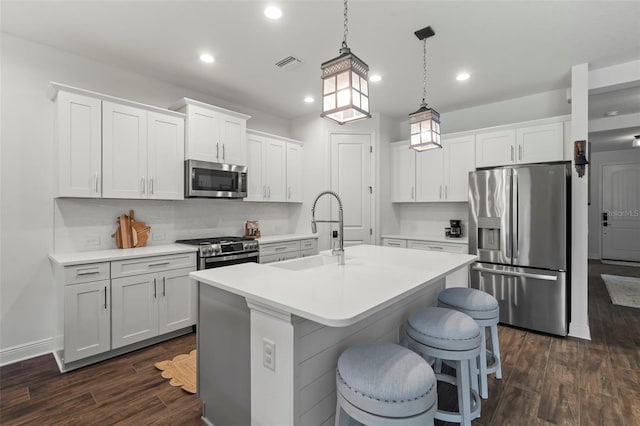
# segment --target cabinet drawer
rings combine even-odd
[[[317,250],[317,239],[308,239],[306,240],[301,240],[300,244],[300,249],[303,250]]]
[[[65,281],[64,284],[69,285],[110,279],[110,273],[109,262],[104,262],[102,263],[86,264],[80,265],[68,266],[64,268]]]
[[[449,252],[454,253],[461,253],[466,254],[468,251],[468,246],[463,244],[459,244],[445,243],[424,241],[412,240],[408,240],[407,245],[408,248],[424,250],[437,251]]]
[[[297,255],[299,255],[300,247],[300,241],[287,241],[289,242],[276,243],[260,245],[260,256],[267,256],[276,254],[280,254],[292,252],[297,252]]]
[[[397,247],[406,248],[407,246],[407,240],[402,239],[388,238],[383,238],[382,243],[383,246],[393,247]]]
[[[283,253],[279,253],[268,255],[260,255],[260,261],[259,263],[263,264],[298,258],[300,254],[299,250],[294,252]]]
[[[150,257],[131,259],[111,262],[111,274],[112,278],[122,277],[181,268],[191,267],[195,267],[196,263],[196,253],[186,253],[182,254]]]

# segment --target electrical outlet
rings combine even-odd
[[[265,338],[263,341],[263,364],[265,367],[275,371],[276,352],[276,346],[274,342],[269,340]]]
[[[98,235],[91,235],[86,237],[85,242],[85,247],[90,248],[96,248],[100,246],[101,240],[100,236]]]
[[[152,232],[152,240],[155,241],[162,241],[166,239],[166,236],[164,232]]]

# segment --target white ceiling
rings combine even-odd
[[[248,105],[288,118],[320,110],[319,101],[309,106],[301,101],[306,94],[317,96],[320,88],[320,63],[337,56],[342,38],[342,1],[277,1],[285,13],[280,21],[270,21],[263,16],[266,1],[13,1],[2,0],[1,5],[1,27],[4,32],[133,70],[236,103]],[[369,64],[371,71],[382,74],[383,82],[371,84],[371,109],[399,119],[417,108],[422,96],[422,44],[412,32],[430,24],[437,35],[428,40],[428,103],[442,113],[458,109],[569,86],[570,66],[587,62],[596,68],[640,58],[638,27],[640,20],[640,2],[588,1],[509,2],[459,1],[378,1],[352,0],[349,4],[349,44],[353,52]],[[278,70],[274,64],[289,54],[303,59],[303,65],[291,71]],[[201,51],[209,51],[217,58],[214,64],[204,65],[197,59]],[[473,75],[468,82],[458,83],[454,77],[459,70],[467,70]]]

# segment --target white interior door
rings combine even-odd
[[[631,164],[604,165],[602,171],[602,258],[604,259],[640,262],[640,163],[629,163]]]
[[[331,133],[331,189],[339,194],[343,202],[344,214],[344,242],[345,246],[361,244],[371,244],[373,239],[372,220],[372,177],[371,160],[372,134]],[[332,204],[332,218],[337,219],[336,206]],[[338,229],[335,225],[331,229]]]

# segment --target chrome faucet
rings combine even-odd
[[[339,256],[339,265],[345,265],[344,244],[344,230],[343,211],[343,207],[341,199],[337,193],[332,191],[327,190],[320,193],[313,202],[312,211],[312,221],[311,225],[312,233],[317,233],[317,223],[339,223],[339,248],[332,248],[332,254]],[[317,202],[324,195],[330,195],[336,198],[339,206],[339,212],[338,221],[332,220],[315,220],[315,210]]]

